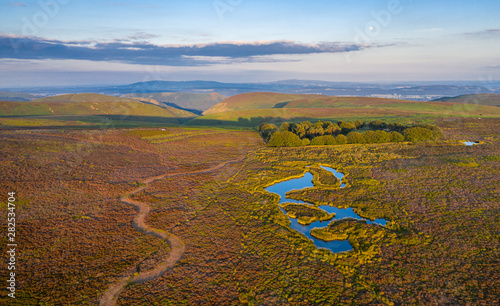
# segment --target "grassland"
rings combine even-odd
[[[500,120],[451,117],[436,121],[446,137],[438,142],[372,144],[285,148],[267,148],[256,132],[201,128],[185,128],[110,130],[0,131],[0,195],[14,190],[18,196],[18,233],[23,251],[18,259],[20,268],[17,305],[60,304],[97,304],[104,291],[136,265],[142,272],[154,269],[170,252],[169,246],[135,230],[130,224],[136,213],[133,208],[120,202],[120,196],[137,188],[143,179],[167,173],[196,172],[232,160],[245,159],[213,172],[171,177],[153,182],[143,191],[134,195],[131,199],[148,203],[151,209],[145,220],[149,226],[175,234],[187,247],[179,262],[161,278],[145,283],[128,286],[119,297],[117,305],[235,305],[385,304],[392,305],[431,304],[460,304],[493,305],[500,299],[499,268],[500,230],[498,186],[500,182]],[[351,207],[361,216],[368,219],[385,218],[391,222],[385,227],[349,220],[337,221],[318,234],[325,238],[349,239],[354,251],[337,254],[316,248],[312,242],[289,227],[289,220],[279,209],[278,196],[265,191],[266,187],[288,178],[302,176],[308,167],[316,171],[314,179],[322,186],[290,193],[290,197],[312,203]],[[319,170],[321,165],[333,167],[346,174],[347,188],[338,188],[338,181]],[[479,146],[465,147],[461,140],[481,141]],[[0,270],[0,279],[6,278],[6,270]],[[0,303],[8,302],[3,296]]]
[[[191,118],[196,117],[193,113],[176,108],[143,103],[136,100],[95,94],[70,94],[39,99],[28,102],[0,102],[0,128],[16,128],[56,127],[95,128],[126,127],[136,127],[141,126],[146,127],[178,125]]]
[[[223,125],[256,126],[263,122],[276,122],[291,121],[298,122],[306,120],[314,121],[319,119],[340,121],[369,120],[380,119],[389,122],[400,122],[404,120],[407,124],[433,122],[436,118],[459,117],[491,117],[496,118],[500,117],[500,109],[496,107],[473,104],[466,104],[442,102],[419,102],[403,100],[359,97],[341,97],[314,95],[296,95],[269,93],[247,93],[228,98],[205,112],[203,116],[197,117],[187,123],[191,125]]]
[[[330,214],[320,209],[313,206],[302,204],[287,203],[283,203],[281,207],[286,211],[288,217],[295,219],[298,219],[298,223],[302,225],[308,225],[316,221],[326,221],[332,219],[336,214]]]
[[[146,177],[168,173],[202,170],[225,161],[243,158],[249,149],[260,145],[260,139],[255,133],[231,131],[207,139],[205,135],[193,135],[164,144],[152,144],[136,135],[141,133],[152,134],[165,132],[157,129],[131,132],[110,130],[76,131],[1,131],[1,189],[3,194],[13,191],[17,193],[18,235],[22,250],[18,264],[24,270],[18,274],[18,295],[14,303],[3,296],[1,302],[16,305],[61,304],[97,304],[105,289],[139,263],[141,271],[153,269],[169,250],[169,246],[157,239],[137,232],[130,224],[135,212],[133,208],[120,202],[118,197],[136,188],[137,182]],[[208,204],[190,199],[192,186],[195,193],[209,194],[219,189],[219,178],[223,179],[237,170],[238,165],[231,165],[214,173],[195,175],[169,184],[172,193],[166,193],[175,200],[167,202],[174,208],[179,207],[183,218],[188,218]],[[167,131],[172,134],[184,134],[185,130],[172,128]],[[7,269],[1,269],[1,277],[6,276]],[[2,210],[6,208],[2,196]],[[3,218],[1,225],[4,229],[6,224]],[[2,237],[2,244],[6,244],[6,237]],[[185,192],[187,198],[178,195]]]

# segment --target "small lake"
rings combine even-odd
[[[316,247],[328,249],[335,253],[344,252],[349,251],[353,249],[348,240],[337,240],[328,242],[315,238],[310,234],[310,230],[314,228],[319,228],[326,227],[331,221],[349,218],[366,221],[369,224],[377,224],[383,226],[388,222],[384,219],[378,219],[372,221],[362,218],[352,210],[354,208],[345,208],[343,209],[327,205],[323,205],[318,208],[320,208],[330,213],[336,213],[335,217],[327,221],[320,221],[314,222],[309,225],[303,225],[299,224],[297,219],[288,218],[291,222],[290,227],[313,241]],[[293,190],[301,190],[305,188],[310,188],[315,186],[312,184],[313,176],[310,172],[306,172],[303,177],[292,179],[269,186],[265,190],[269,192],[277,194],[280,196],[280,209],[286,216],[286,211],[281,208],[281,203],[294,203],[311,205],[313,204],[302,201],[290,199],[286,198],[286,193]],[[341,188],[344,188],[346,185],[344,181],[344,175],[336,170],[328,167],[320,166],[324,169],[334,174],[341,181]]]
[[[465,144],[467,146],[471,146],[479,144],[478,142],[477,142],[466,141],[462,143]]]

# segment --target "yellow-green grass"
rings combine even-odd
[[[340,182],[335,176],[334,174],[320,167],[310,167],[309,169],[310,171],[313,175],[313,183],[315,187],[336,188],[340,187],[341,183]]]
[[[168,117],[179,117],[184,118],[195,117],[195,114],[183,110],[172,108],[164,108],[131,100],[131,102],[70,102],[66,103],[62,102],[0,102],[0,117],[28,116],[67,116],[110,115],[135,116]]]
[[[0,117],[0,129],[31,129],[35,128],[68,129],[88,129],[125,128],[133,128],[142,127],[146,128],[179,126],[185,119],[184,118],[166,117],[132,116],[110,115],[102,115],[100,116],[42,116],[12,117]]]
[[[310,205],[302,204],[288,203],[284,203],[281,206],[287,213],[289,217],[294,219],[298,219],[298,223],[302,225],[308,225],[314,222],[319,221],[326,221],[332,219],[336,214],[330,214],[323,210],[319,208]]]
[[[234,96],[224,100],[218,104],[205,111],[204,115],[214,114],[217,113],[238,110],[261,109],[275,108],[279,103],[287,103],[295,100],[308,98],[314,95],[285,94],[264,92],[257,92],[255,93],[246,93]]]
[[[278,121],[329,120],[371,120],[382,119],[389,122],[414,123],[432,122],[438,118],[457,117],[473,117],[496,118],[500,117],[500,108],[488,106],[441,102],[421,102],[404,100],[361,97],[341,97],[314,95],[295,95],[272,93],[249,93],[230,97],[207,111],[203,115],[187,122],[191,125],[223,125],[246,126],[256,126],[265,121]]]
[[[42,119],[38,118],[21,118],[0,118],[0,127],[4,126],[15,127],[24,127],[37,126],[41,127],[54,126],[86,126],[93,125],[93,123],[74,120],[61,120],[45,118]]]
[[[420,123],[433,123],[437,118],[458,117],[462,117],[466,118],[475,117],[500,117],[500,109],[493,107],[480,106],[473,110],[455,109],[454,106],[440,108],[434,111],[428,110],[417,110],[413,105],[414,110],[406,109],[402,106],[401,107],[385,108],[372,108],[368,107],[358,108],[313,108],[291,109],[286,108],[280,109],[264,109],[224,112],[197,117],[187,122],[186,125],[204,125],[221,126],[225,125],[236,126],[257,126],[263,122],[282,122],[286,121],[299,122],[306,120],[312,121],[323,120],[341,121],[368,120],[383,120],[387,122],[396,122],[409,124]]]

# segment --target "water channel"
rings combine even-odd
[[[384,219],[378,219],[372,221],[362,218],[352,210],[354,208],[339,208],[327,205],[323,205],[318,208],[320,208],[329,213],[335,213],[335,217],[327,221],[320,221],[314,222],[309,225],[303,225],[299,224],[297,219],[288,218],[291,222],[290,227],[313,241],[316,247],[328,249],[335,253],[344,252],[349,251],[353,249],[348,240],[336,240],[328,242],[315,238],[310,234],[310,230],[314,228],[319,228],[326,227],[331,221],[349,218],[366,221],[369,224],[377,224],[383,226],[388,222]],[[266,191],[280,195],[280,210],[286,215],[286,211],[281,206],[282,203],[294,203],[310,205],[313,204],[302,201],[290,199],[286,197],[286,193],[293,190],[301,190],[305,188],[315,187],[312,182],[313,176],[310,172],[306,172],[303,177],[292,179],[278,183],[277,183],[266,188]],[[340,188],[344,188],[346,185],[343,180],[345,175],[332,168],[321,166],[324,169],[334,174],[341,183]]]

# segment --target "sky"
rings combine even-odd
[[[144,0],[140,1],[120,0],[113,1],[93,0],[30,0],[8,1],[0,0],[0,88],[11,87],[124,84],[136,82],[158,80],[178,81],[193,80],[206,80],[228,82],[265,82],[290,79],[302,79],[348,82],[447,81],[461,80],[480,81],[498,81],[500,77],[500,0],[479,1],[371,0],[264,1],[260,0],[196,0],[174,1]]]

